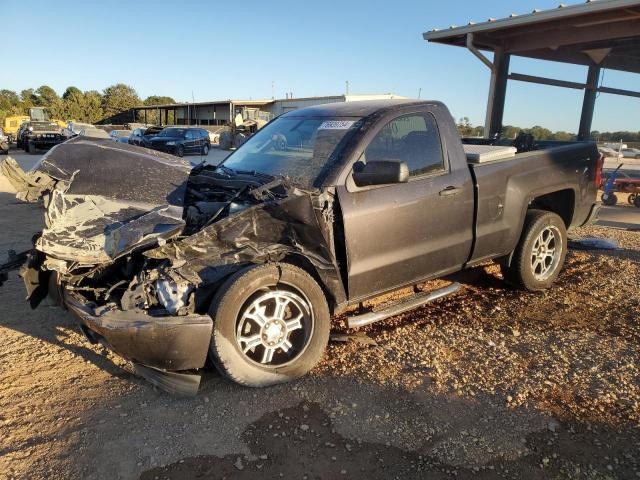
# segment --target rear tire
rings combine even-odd
[[[513,253],[510,265],[502,265],[501,269],[504,278],[507,283],[517,288],[532,291],[539,291],[549,288],[557,278],[565,260],[567,249],[567,237],[565,223],[556,213],[540,210],[528,210],[520,240]]]
[[[640,194],[636,194],[638,195],[635,195],[633,203],[636,208],[640,208]]]
[[[601,198],[603,204],[607,206],[614,206],[616,205],[618,200],[617,196],[613,193],[608,194],[604,193],[603,194]]]
[[[239,384],[254,387],[263,387],[290,381],[303,376],[317,364],[324,352],[329,339],[330,317],[325,295],[315,280],[302,269],[285,263],[277,263],[249,267],[231,276],[220,288],[214,297],[209,312],[214,322],[210,352],[212,361],[221,374]]]
[[[28,145],[28,153],[31,155],[33,155],[37,153],[37,150],[35,145],[33,142],[29,142]]]

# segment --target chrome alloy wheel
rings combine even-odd
[[[553,226],[546,226],[540,233],[533,244],[531,255],[531,265],[534,278],[539,281],[543,281],[550,277],[555,271],[559,263],[562,256],[562,237],[557,227]]]
[[[283,365],[291,361],[302,353],[309,342],[313,329],[313,312],[309,303],[303,296],[288,290],[279,290],[262,291],[241,310],[236,331],[236,342],[242,353],[251,360],[258,363],[262,366],[274,367]]]

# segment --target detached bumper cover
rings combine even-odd
[[[136,363],[162,370],[178,371],[202,368],[207,358],[213,323],[208,315],[196,315],[155,317],[138,312],[113,310],[99,314],[73,294],[65,292],[64,300],[67,307],[78,319],[89,340],[95,343],[100,342],[122,356]]]

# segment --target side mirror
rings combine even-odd
[[[409,169],[405,162],[397,160],[381,160],[379,161],[373,161],[366,163],[359,161],[354,164],[353,169],[353,179],[357,187],[361,187],[373,185],[377,185],[401,183],[406,183],[409,179]]]

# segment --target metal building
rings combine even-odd
[[[482,23],[473,23],[460,27],[453,26],[445,30],[435,30],[422,34],[426,41],[466,47],[491,69],[491,81],[485,125],[485,136],[492,137],[501,133],[508,79],[574,89],[584,90],[584,97],[577,138],[584,141],[590,137],[594,108],[598,92],[640,98],[640,92],[601,86],[601,73],[604,68],[640,74],[640,0],[591,0],[586,3],[568,6],[560,5],[557,9],[542,11],[537,10],[525,15],[514,15],[500,20],[492,19]],[[539,77],[509,71],[511,55],[588,66],[588,72],[584,83]],[[481,51],[493,52],[493,61],[489,60]]]
[[[390,94],[343,95],[299,98],[292,98],[265,100],[234,100],[234,99],[205,102],[142,106],[136,107],[99,122],[103,124],[150,123],[152,116],[148,112],[153,112],[153,120],[160,125],[230,125],[239,114],[243,118],[268,120],[288,111],[321,104],[350,101],[380,99],[406,98],[389,93]]]

